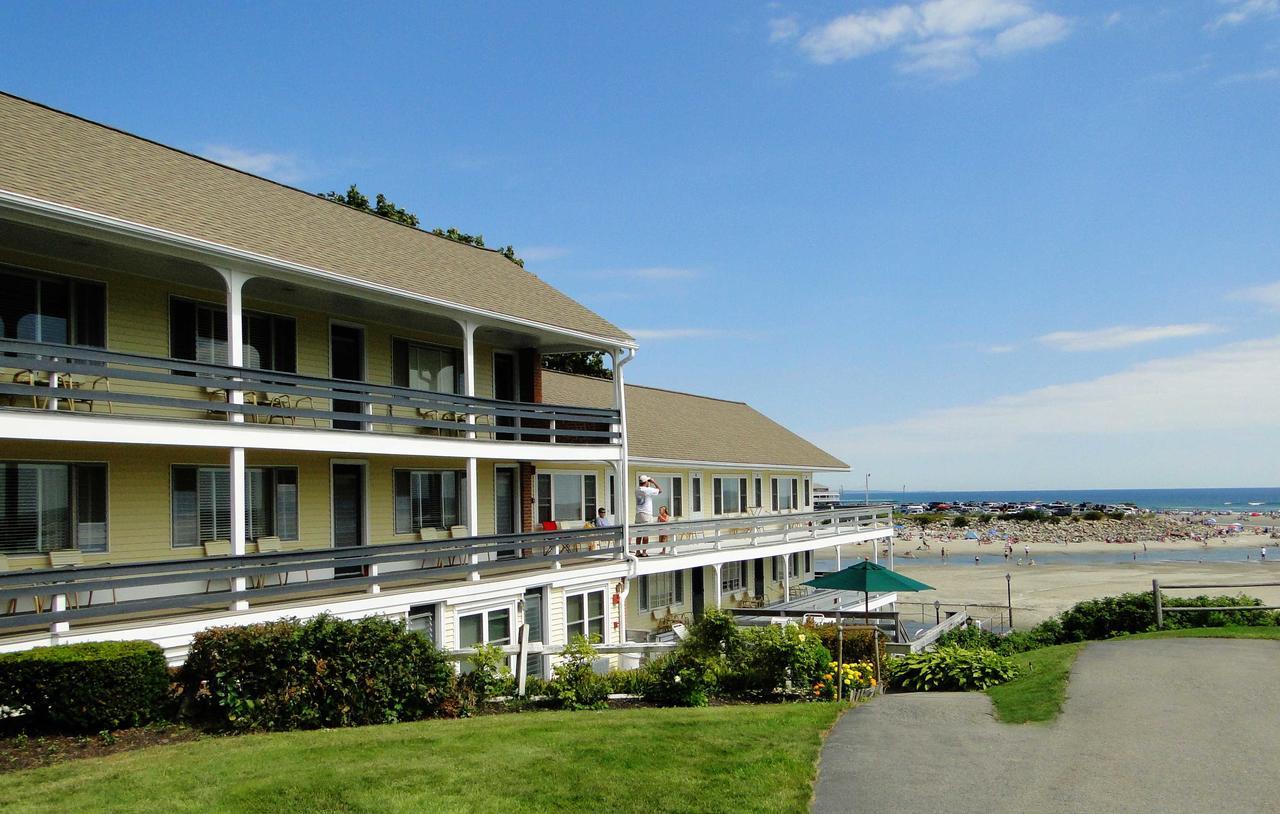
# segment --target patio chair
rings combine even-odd
[[[203,549],[205,557],[229,557],[232,553],[232,546],[229,540],[222,539],[220,540],[211,540],[203,544]],[[205,593],[209,593],[211,589],[211,583],[217,579],[225,579],[228,583],[228,591],[232,586],[231,578],[211,578],[206,581],[206,588]]]
[[[449,539],[450,534],[444,530],[433,528],[419,528],[419,541],[430,542]],[[450,566],[455,565],[458,556],[455,552],[443,555],[437,556],[434,568],[444,567],[446,557]],[[420,561],[420,569],[424,569],[428,567],[426,557]]]
[[[0,554],[0,573],[11,573],[16,570],[11,565],[9,559],[6,555]],[[8,601],[7,615],[12,615],[16,613],[18,600],[15,596]],[[37,613],[39,610],[37,604],[40,600],[36,597],[33,597],[33,607],[37,607]],[[33,570],[29,567],[21,570]]]
[[[282,552],[282,540],[277,536],[265,536],[257,538],[256,544],[257,553],[277,553]],[[261,574],[253,578],[254,588],[260,588],[265,587],[266,580],[271,574]],[[274,573],[279,586],[288,584],[288,571]]]
[[[82,552],[77,549],[63,549],[50,551],[48,555],[50,569],[67,568],[73,568],[83,565],[84,561]],[[67,593],[68,607],[79,607],[78,600],[78,592]]]

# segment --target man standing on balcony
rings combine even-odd
[[[646,475],[640,475],[636,495],[636,524],[652,523],[654,519],[653,512],[653,498],[661,492],[660,486],[651,478]],[[648,545],[648,536],[637,539],[637,546]],[[637,556],[647,556],[647,551],[642,549],[638,551]]]

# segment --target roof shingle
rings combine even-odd
[[[187,236],[401,291],[611,340],[632,341],[630,336],[584,306],[493,251],[474,248],[321,199],[316,196],[10,95],[0,92],[0,189]]]

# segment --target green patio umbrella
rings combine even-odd
[[[871,562],[863,561],[842,570],[810,580],[803,584],[825,589],[837,590],[860,591],[864,593],[864,620],[869,626],[869,593],[874,592],[916,592],[934,589],[928,585]],[[838,671],[843,669],[843,612],[838,610]],[[876,662],[875,667],[878,681],[880,676],[879,652],[878,643],[879,632],[876,628],[873,650]],[[841,685],[837,680],[837,698],[840,698]]]

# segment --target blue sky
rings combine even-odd
[[[629,380],[747,401],[852,463],[847,482],[889,489],[1276,485],[1280,436],[1280,0],[1182,0],[1171,2],[1053,2],[1049,0],[852,1],[819,3],[519,4],[6,4],[1,10],[0,88],[317,192],[356,183],[420,214],[428,226],[454,226],[518,248],[530,269],[641,338]]]

